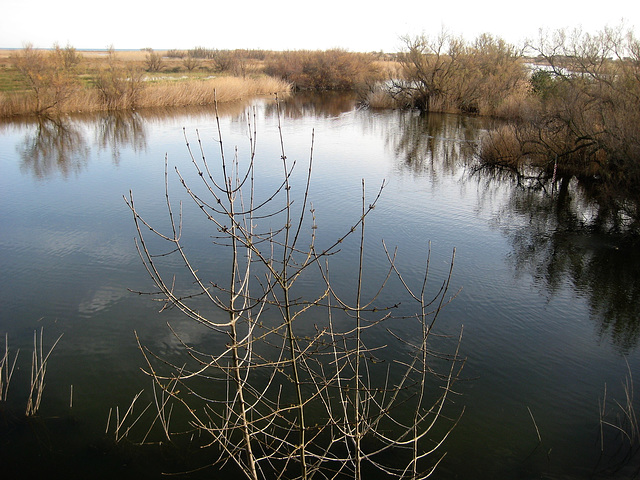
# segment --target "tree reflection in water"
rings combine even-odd
[[[636,269],[640,262],[638,215],[640,203],[615,197],[599,188],[565,178],[558,179],[553,189],[551,180],[507,171],[478,167],[475,152],[489,121],[476,117],[440,114],[421,115],[409,112],[398,112],[389,116],[384,131],[386,142],[394,152],[399,168],[421,175],[427,175],[434,184],[444,177],[459,177],[461,182],[477,181],[481,203],[499,205],[494,220],[513,246],[511,261],[516,276],[529,275],[553,297],[570,281],[576,294],[588,299],[593,320],[600,338],[608,337],[623,355],[638,345],[640,338],[640,319],[638,313],[640,302],[640,272]],[[493,202],[499,196],[505,201]]]
[[[552,296],[570,281],[578,295],[588,299],[600,338],[609,336],[616,347],[625,354],[640,341],[640,321],[637,307],[640,303],[640,274],[636,266],[640,264],[638,215],[640,202],[617,198],[589,185],[580,184],[575,180],[559,179],[553,189],[549,179],[519,175],[510,172],[474,168],[475,150],[481,140],[487,121],[476,117],[440,114],[421,115],[412,111],[383,112],[372,121],[373,111],[361,116],[363,130],[375,129],[396,157],[396,168],[429,177],[434,184],[444,177],[460,177],[463,183],[472,178],[480,184],[479,193],[487,203],[508,192],[495,217],[496,224],[509,239],[513,247],[512,262],[516,276],[529,274]],[[93,131],[99,149],[110,150],[116,165],[124,148],[131,148],[138,153],[147,148],[146,122],[173,112],[124,112],[60,119],[39,119],[18,147],[21,160],[21,169],[41,179],[59,173],[65,176],[83,171],[88,161],[90,148],[83,132]],[[315,115],[335,117],[354,110],[356,97],[336,95],[332,97],[294,96],[286,100],[286,115],[294,117],[311,112]],[[242,117],[243,106],[232,106],[228,114]],[[210,115],[209,109],[191,114]],[[272,106],[267,103],[266,114],[270,115]]]
[[[508,172],[485,172],[479,173],[486,188],[500,188],[507,176],[512,178],[513,184],[506,202],[496,217],[497,224],[509,239],[513,247],[512,263],[517,276],[528,274],[552,296],[570,281],[577,296],[587,297],[600,339],[609,336],[613,344],[623,355],[638,345],[640,337],[640,319],[638,313],[640,302],[640,273],[636,267],[640,262],[639,241],[635,225],[624,211],[602,198],[594,198],[593,191],[585,188],[575,180],[560,179],[557,191],[553,192],[549,181],[539,180],[528,186]]]
[[[470,117],[458,115],[433,113],[427,114],[397,112],[397,117],[392,117],[396,124],[395,128],[390,126],[390,133],[395,131],[395,135],[390,135],[387,143],[391,145],[397,159],[403,167],[419,174],[428,174],[433,182],[437,182],[442,176],[455,176],[461,168],[466,168],[473,159],[480,139],[482,120],[476,117]]]
[[[147,146],[147,134],[143,118],[137,112],[119,111],[115,111],[103,116],[98,120],[96,131],[96,140],[98,145],[101,150],[110,150],[114,163],[119,165],[122,149],[130,147],[136,154],[145,151]]]
[[[100,150],[110,150],[115,165],[119,163],[122,149],[130,148],[136,153],[144,151],[147,146],[147,134],[144,119],[135,112],[109,112],[105,114],[85,116],[50,118],[41,117],[31,124],[18,148],[21,161],[21,172],[30,173],[41,180],[59,174],[65,178],[74,173],[80,173],[86,166],[92,153],[87,132],[94,131],[96,144]]]
[[[21,161],[21,172],[31,172],[36,178],[43,179],[60,172],[65,179],[72,173],[80,173],[87,164],[90,151],[83,135],[78,126],[64,120],[47,118],[38,118],[34,130],[29,130],[17,148]]]

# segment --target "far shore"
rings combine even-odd
[[[0,49],[0,118],[28,115],[52,115],[79,112],[201,105],[242,100],[255,96],[273,94],[287,95],[291,90],[291,83],[262,72],[258,61],[236,58],[236,64],[222,67],[219,59],[210,58],[194,59],[190,64],[177,52],[145,50],[79,50],[66,47],[46,49],[27,48],[19,49]]]

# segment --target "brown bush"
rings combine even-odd
[[[56,44],[52,50],[45,51],[34,49],[29,43],[19,52],[12,55],[11,60],[14,67],[24,77],[29,91],[23,95],[24,99],[20,100],[29,110],[39,115],[62,110],[66,101],[79,87],[75,69],[81,58],[72,47],[61,48]],[[11,100],[16,101],[15,97]]]
[[[353,53],[339,49],[334,49],[323,51],[288,51],[273,55],[266,60],[265,72],[270,75],[279,77],[292,84],[298,89],[331,90],[351,90],[368,83],[373,83],[381,77],[380,68],[376,65],[375,58],[370,54]]]
[[[522,60],[522,54],[518,49],[503,40],[484,33],[471,44],[444,31],[434,38],[423,36],[405,38],[406,51],[400,55],[399,60],[402,66],[401,76],[393,81],[390,88],[390,95],[398,101],[400,106],[415,108],[425,111],[476,113],[493,116],[501,107],[506,97],[520,89],[526,81],[527,73]]]
[[[519,161],[546,169],[557,160],[557,173],[593,180],[632,193],[640,192],[640,47],[640,43],[632,33],[617,29],[607,29],[594,35],[576,31],[569,33],[562,30],[541,38],[532,48],[546,66],[545,74],[532,76],[533,87],[529,96],[522,99],[520,113],[524,124],[516,128],[522,154]],[[492,132],[489,139],[492,145],[483,145],[485,159],[508,154],[508,149],[499,153],[488,152],[503,149],[500,132]]]
[[[128,109],[137,107],[140,94],[145,85],[143,72],[133,64],[124,64],[120,63],[114,49],[111,47],[108,52],[107,66],[98,73],[94,81],[95,86],[100,95],[103,104],[106,109]]]

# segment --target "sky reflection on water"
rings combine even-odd
[[[287,156],[300,162],[298,175],[304,175],[314,132],[314,173],[311,194],[317,213],[319,243],[327,242],[352,225],[360,210],[362,177],[372,197],[384,179],[388,185],[367,227],[370,249],[367,266],[373,278],[387,268],[380,240],[399,248],[398,267],[413,280],[421,278],[428,246],[431,241],[434,287],[446,274],[453,246],[457,250],[452,289],[463,289],[444,313],[439,328],[452,335],[464,324],[463,353],[469,357],[458,403],[468,409],[445,449],[449,452],[441,467],[442,478],[530,478],[544,474],[587,478],[593,470],[611,466],[593,461],[598,454],[598,404],[606,382],[612,398],[620,394],[628,360],[634,374],[639,364],[640,259],[637,245],[621,236],[593,234],[580,216],[580,188],[570,184],[563,198],[549,196],[544,190],[527,190],[474,169],[473,151],[482,136],[483,120],[468,117],[357,110],[353,99],[340,96],[317,98],[300,96],[283,103],[283,134]],[[33,330],[43,325],[48,338],[64,333],[48,374],[45,411],[51,415],[66,402],[70,383],[75,386],[74,414],[89,417],[81,421],[101,430],[110,406],[123,403],[148,383],[138,370],[142,360],[136,348],[133,330],[159,351],[171,354],[177,347],[162,325],[168,320],[177,322],[191,341],[212,341],[173,312],[157,316],[158,306],[127,290],[149,290],[150,283],[136,255],[132,219],[121,196],[133,190],[137,203],[153,222],[165,223],[164,158],[193,179],[182,129],[194,143],[197,129],[212,164],[216,158],[217,134],[211,109],[200,109],[66,118],[58,122],[28,122],[0,125],[0,150],[3,172],[0,189],[2,236],[0,240],[1,294],[0,333],[8,333],[11,347],[29,351]],[[256,101],[258,176],[270,189],[279,177],[276,112],[272,100]],[[211,232],[185,202],[185,236],[195,259],[214,276],[217,265],[209,254]],[[246,121],[254,115],[243,106],[228,106],[221,119],[225,145],[230,156],[247,148]],[[335,266],[336,283],[348,283],[355,250],[345,245],[343,261]],[[527,408],[533,412],[544,441],[539,447]],[[175,199],[186,198],[175,178],[169,185]]]

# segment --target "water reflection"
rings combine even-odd
[[[99,148],[103,150],[109,150],[115,164],[119,164],[122,150],[129,148],[137,154],[146,150],[147,144],[147,133],[144,120],[140,115],[135,112],[111,112],[99,118],[96,128],[96,142]]]
[[[336,117],[346,112],[352,111],[355,107],[357,103],[357,97],[355,93],[332,92],[310,92],[300,95],[292,95],[281,102],[283,115],[287,118],[301,118],[309,116],[316,117]],[[276,115],[277,107],[274,102],[267,106],[266,113],[269,118]]]
[[[536,283],[544,288],[549,296],[553,296],[570,283],[576,295],[588,299],[591,316],[596,325],[597,333],[601,339],[609,338],[613,344],[624,355],[637,346],[640,339],[640,318],[637,311],[640,300],[640,278],[637,266],[640,262],[637,237],[628,234],[608,232],[602,229],[603,224],[610,224],[607,207],[593,201],[577,182],[563,179],[558,190],[553,196],[550,188],[531,188],[520,185],[510,189],[507,201],[496,216],[496,223],[510,241],[513,249],[511,263],[516,276],[531,275]],[[483,183],[487,189],[501,189],[499,182],[505,180],[504,176],[497,176],[484,174]]]
[[[552,196],[549,185],[526,182],[502,172],[473,171],[473,150],[482,136],[484,119],[457,116],[358,110],[353,97],[297,95],[283,103],[284,127],[293,126],[286,139],[308,153],[308,132],[317,126],[323,134],[313,181],[330,213],[319,232],[348,216],[343,178],[362,175],[391,177],[385,200],[367,225],[370,233],[379,228],[389,245],[399,244],[405,253],[434,233],[447,246],[459,247],[454,274],[464,289],[445,314],[469,326],[463,346],[480,379],[464,384],[462,403],[469,406],[450,454],[452,477],[512,478],[524,473],[517,468],[536,438],[526,407],[531,405],[546,445],[524,463],[521,470],[544,471],[553,441],[553,469],[574,470],[591,462],[591,426],[597,422],[597,404],[606,376],[617,368],[618,352],[627,353],[639,345],[640,262],[637,239],[614,232],[625,218],[611,220],[606,205],[574,182],[563,182]],[[161,158],[166,148],[182,151],[181,127],[206,127],[209,140],[217,138],[212,107],[142,111],[127,115],[65,117],[62,121],[22,122],[7,138],[5,152],[32,178],[79,174],[76,180],[47,185],[5,175],[3,222],[6,232],[2,246],[4,280],[0,290],[7,314],[2,324],[14,342],[20,334],[25,348],[31,344],[31,327],[45,317],[66,333],[57,356],[66,362],[65,371],[51,372],[48,399],[60,390],[63,404],[68,402],[69,383],[75,384],[74,417],[95,419],[103,433],[106,414],[111,406],[128,404],[140,388],[136,381],[141,359],[131,332],[134,328],[162,353],[173,354],[177,341],[157,325],[157,309],[127,292],[126,288],[145,289],[148,281],[131,242],[131,218],[121,199],[124,188],[139,192],[151,214],[165,219],[166,205],[153,201],[163,194],[163,182],[150,182],[146,173],[152,158]],[[224,132],[231,129],[232,143],[246,141],[247,103],[220,107]],[[190,243],[197,260],[215,273],[208,234],[205,247]],[[210,340],[189,323],[175,325],[188,340],[210,346]],[[275,117],[273,98],[258,103],[258,123],[265,112]],[[87,150],[107,152],[100,168],[86,168],[88,162],[100,162]],[[408,258],[406,272],[422,274],[421,262]],[[268,145],[263,135],[258,148],[279,153],[279,146]],[[574,297],[579,297],[574,311],[566,312]],[[189,161],[186,155],[174,155],[176,162]],[[433,276],[438,275],[439,262],[433,262]],[[443,256],[439,244],[434,258]],[[200,227],[188,221],[186,229]],[[587,439],[574,447],[574,439]],[[576,453],[563,452],[563,444]],[[14,128],[5,122],[0,130]],[[538,321],[548,313],[548,322]],[[346,262],[340,268],[352,270]]]
[[[148,129],[150,124],[167,122],[172,119],[183,121],[197,119],[212,122],[215,113],[212,106],[203,107],[160,109],[150,109],[142,112],[120,111],[60,117],[56,118],[43,117],[35,120],[23,120],[5,123],[1,126],[5,128],[11,125],[16,125],[26,131],[24,138],[17,148],[21,161],[21,169],[23,173],[31,173],[35,178],[43,179],[60,174],[65,178],[74,173],[80,173],[88,165],[93,141],[98,150],[109,152],[114,163],[118,165],[124,151],[133,151],[136,155],[145,152],[148,146]],[[220,116],[234,116],[241,120],[247,106],[246,102],[231,102],[218,107],[218,111]]]
[[[465,167],[474,156],[480,137],[480,121],[476,118],[455,115],[435,114],[426,115],[415,113],[400,112],[390,119],[396,126],[391,125],[387,134],[388,142],[393,148],[394,155],[402,167],[421,174],[430,174],[435,181],[441,174],[456,175],[460,169]]]
[[[601,197],[597,197],[574,181],[560,180],[556,191],[552,194],[550,185],[538,182],[529,184],[507,172],[475,170],[471,177],[465,175],[474,159],[474,152],[481,139],[485,121],[479,118],[438,114],[422,115],[412,112],[373,112],[357,111],[355,95],[325,94],[295,95],[281,102],[284,118],[318,117],[335,118],[350,112],[364,133],[383,139],[393,158],[398,172],[427,177],[435,185],[444,177],[459,177],[461,184],[472,178],[479,183],[479,214],[500,205],[493,219],[511,244],[510,262],[516,277],[529,275],[552,297],[570,284],[577,295],[588,299],[596,330],[602,339],[607,338],[622,352],[628,352],[640,342],[640,321],[637,310],[640,299],[640,278],[636,267],[640,262],[637,237],[619,234],[624,223],[624,209],[613,208]],[[197,120],[210,123],[214,121],[212,107],[188,109],[169,109],[45,119],[26,125],[24,139],[17,146],[22,169],[40,180],[59,173],[65,177],[83,171],[89,159],[91,137],[100,150],[109,151],[114,164],[119,164],[123,151],[144,152],[148,144],[148,130],[154,123]],[[219,107],[220,115],[245,124],[247,103],[235,103]],[[266,117],[276,116],[276,106],[272,98],[262,102]]]
[[[39,118],[33,130],[28,130],[23,140],[17,147],[21,162],[21,171],[32,173],[36,178],[43,179],[60,172],[64,177],[68,177],[71,173],[79,173],[86,166],[90,151],[83,134],[78,126],[60,119]]]

